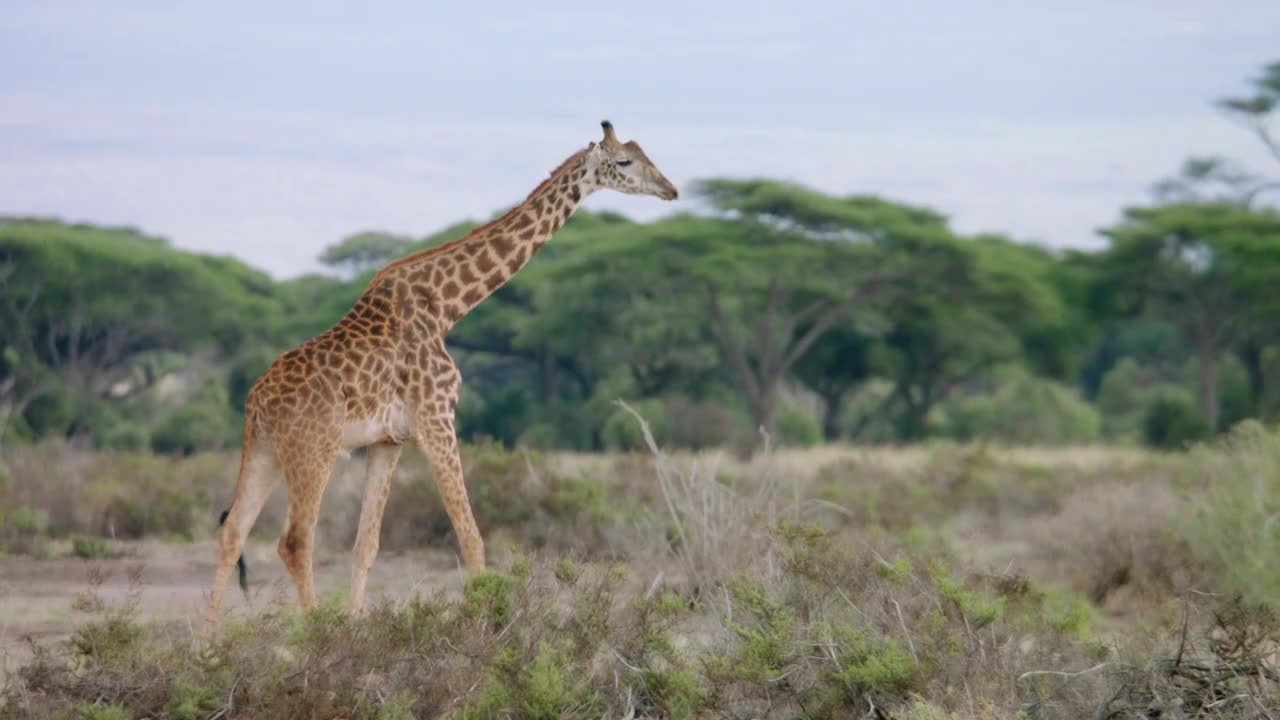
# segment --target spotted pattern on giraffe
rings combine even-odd
[[[294,581],[303,609],[315,605],[313,562],[315,532],[322,496],[337,457],[357,448],[368,447],[365,488],[353,560],[348,608],[355,612],[363,606],[365,584],[378,550],[381,518],[403,445],[413,443],[429,458],[469,574],[485,569],[484,541],[472,515],[458,452],[454,415],[463,378],[447,350],[445,339],[455,323],[522,269],[564,224],[591,193],[604,188],[674,200],[679,193],[634,142],[619,143],[611,124],[603,122],[604,138],[571,155],[510,212],[454,241],[393,261],[377,273],[357,302],[332,328],[278,357],[247,394],[241,467],[231,506],[219,530],[219,557],[204,623],[206,635],[216,630],[226,583],[259,512],[283,476],[288,494],[287,523],[276,549]]]

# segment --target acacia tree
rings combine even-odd
[[[190,254],[170,249],[164,241],[126,229],[94,228],[40,220],[0,220],[0,371],[1,403],[15,416],[39,396],[58,391],[74,402],[100,399],[114,382],[131,375],[140,359],[155,351],[184,351],[206,346],[222,353],[232,352],[248,340],[268,332],[279,312],[270,278],[231,259]]]
[[[1273,126],[1280,100],[1280,62],[1273,62],[1264,67],[1261,75],[1252,81],[1253,93],[1246,96],[1225,98],[1219,102],[1219,106],[1241,121],[1249,131],[1257,137],[1274,160],[1280,163],[1280,141]],[[1241,200],[1245,207],[1251,207],[1257,198],[1263,194],[1280,189],[1280,180],[1251,178],[1251,182],[1242,194]]]
[[[1001,363],[1038,356],[1042,365],[1054,365],[1043,357],[1058,345],[1051,340],[1063,334],[1064,310],[1056,289],[1044,278],[1053,261],[1046,254],[994,235],[955,241],[955,253],[943,272],[935,273],[928,291],[917,293],[889,308],[890,328],[881,345],[876,370],[893,379],[894,388],[881,411],[892,411],[900,440],[918,440],[927,433],[929,413],[958,387],[977,379]]]
[[[715,212],[714,217],[678,216],[582,247],[558,266],[555,285],[585,276],[612,273],[611,291],[625,288],[624,297],[649,297],[666,318],[685,318],[677,327],[692,344],[697,330],[718,349],[755,425],[772,433],[781,385],[822,339],[857,312],[868,314],[890,299],[908,291],[912,282],[927,282],[919,259],[948,244],[950,235],[938,215],[872,198],[834,198],[797,186],[765,181],[714,180],[699,184],[697,190]],[[657,344],[668,357],[678,338],[660,337]]]
[[[1110,284],[1128,291],[1134,310],[1147,310],[1177,325],[1195,347],[1199,367],[1198,388],[1200,410],[1208,426],[1218,428],[1217,356],[1240,337],[1259,306],[1274,307],[1268,297],[1280,283],[1280,215],[1267,211],[1251,211],[1232,204],[1180,204],[1149,208],[1130,208],[1119,225],[1102,231],[1112,244],[1104,259]]]
[[[343,273],[355,275],[377,268],[406,253],[414,244],[412,239],[406,236],[377,231],[366,231],[347,236],[340,241],[325,248],[319,258],[320,262]]]
[[[938,292],[939,283],[960,263],[960,253],[944,217],[932,211],[891,202],[872,196],[833,197],[796,185],[759,180],[713,180],[700,184],[699,190],[720,214],[741,219],[760,232],[775,235],[779,248],[798,257],[766,255],[755,266],[756,280],[755,304],[743,303],[735,320],[718,309],[714,293],[709,293],[709,305],[724,348],[750,396],[758,394],[756,420],[771,430],[779,383],[825,339],[838,340],[845,333],[831,334],[838,327],[846,329],[855,313],[864,320],[863,327],[881,325],[885,308]],[[826,384],[825,426],[832,433],[844,391],[865,377],[866,356],[853,345],[844,344],[844,357],[828,357],[827,374],[842,381],[833,383],[809,383],[811,387]],[[748,344],[735,340],[735,328],[755,326],[755,341]],[[812,364],[799,373],[814,380]]]
[[[823,404],[822,425],[824,437],[828,440],[836,440],[840,434],[839,422],[847,399],[856,387],[871,377],[871,353],[877,333],[875,328],[865,329],[856,322],[846,321],[838,324],[818,339],[810,349],[795,363],[794,374],[799,381],[821,398]],[[809,331],[808,326],[797,328],[797,334]]]
[[[6,329],[0,341],[0,443],[4,438],[12,417],[23,415],[30,404],[55,390],[59,384],[57,378],[49,368],[39,362],[36,346],[34,315],[40,291],[34,286],[19,290],[13,280],[17,270],[13,262],[6,262],[0,269],[0,299],[4,300],[0,313],[5,323]]]

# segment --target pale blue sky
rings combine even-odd
[[[410,3],[278,3],[74,2],[6,0],[0,18],[0,212],[139,226],[184,247],[238,256],[281,277],[315,269],[317,252],[346,234],[371,228],[422,235],[465,217],[479,218],[517,201],[568,154],[598,136],[598,120],[610,117],[625,140],[634,138],[678,185],[700,177],[752,175],[794,180],[834,193],[874,193],[946,212],[961,231],[991,230],[1055,246],[1098,244],[1094,229],[1115,220],[1122,205],[1146,201],[1149,187],[1191,154],[1220,153],[1267,168],[1256,141],[1211,106],[1215,98],[1245,90],[1245,79],[1280,56],[1280,3],[1263,0],[1081,0],[1077,2],[773,2],[769,1]],[[601,194],[587,203],[648,219],[675,208],[656,200]]]

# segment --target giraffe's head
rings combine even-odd
[[[618,141],[611,123],[606,120],[601,123],[604,133],[603,141],[591,144],[588,149],[589,159],[596,167],[596,175],[601,187],[610,188],[624,193],[652,195],[668,201],[677,199],[679,195],[678,189],[661,173],[635,141],[622,142]]]

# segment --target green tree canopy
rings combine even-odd
[[[413,244],[413,240],[405,236],[375,231],[366,231],[347,236],[337,243],[327,247],[318,258],[326,265],[348,274],[358,274],[371,269],[375,269],[406,253]]]

